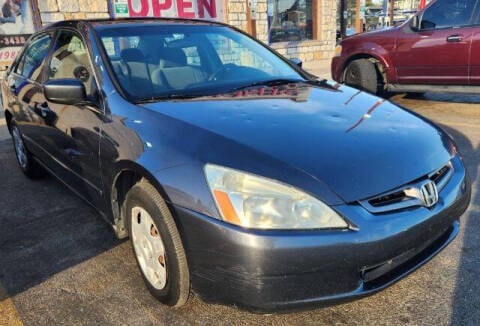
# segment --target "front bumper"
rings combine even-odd
[[[462,165],[458,160],[454,176],[440,194],[440,200],[432,209],[418,208],[379,215],[372,215],[358,205],[344,205],[335,207],[344,216],[350,217],[358,227],[359,231],[258,231],[246,230],[179,207],[175,207],[177,221],[187,253],[193,290],[206,301],[237,305],[254,311],[269,311],[298,309],[317,305],[334,303],[371,294],[385,288],[424,264],[453,240],[458,232],[458,218],[466,209],[470,201],[470,186]]]

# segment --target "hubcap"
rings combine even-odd
[[[142,272],[151,285],[156,289],[161,290],[166,286],[167,276],[165,251],[163,242],[160,234],[153,220],[147,211],[140,207],[133,207],[131,213],[131,237],[135,253],[137,257]]]
[[[354,85],[358,85],[360,81],[359,73],[355,66],[354,67],[350,66],[347,71],[346,76],[346,80],[347,84]]]
[[[21,167],[24,169],[28,166],[27,165],[28,160],[26,150],[21,136],[19,131],[17,127],[14,127],[13,130],[12,134],[16,153],[17,159]]]

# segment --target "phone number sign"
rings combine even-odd
[[[13,35],[0,35],[0,66],[9,66],[15,58],[16,56],[21,50],[26,41],[30,35],[23,34]]]
[[[6,66],[10,65],[20,51],[21,51],[22,47],[2,47],[4,48],[0,48],[0,66]]]

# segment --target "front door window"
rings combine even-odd
[[[477,0],[438,0],[428,8],[424,12],[422,17],[420,26],[422,30],[427,30],[448,28],[469,26],[471,24],[472,18]]]
[[[87,96],[95,95],[95,84],[93,81],[93,73],[86,48],[79,36],[73,32],[67,31],[61,31],[58,37],[52,57],[49,66],[49,80],[53,79],[74,78],[82,81],[85,86]]]

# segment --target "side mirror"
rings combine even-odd
[[[59,79],[47,81],[43,86],[44,94],[47,100],[54,103],[71,105],[76,104],[87,103],[88,101],[84,84],[77,79],[64,78],[66,79]]]
[[[291,57],[290,62],[299,67],[302,68],[303,62],[298,58],[292,58]]]
[[[436,24],[430,21],[426,20],[422,20],[419,28],[423,30],[432,30],[436,28]]]
[[[419,15],[414,15],[416,16],[413,16],[410,22],[410,26],[413,31],[419,31],[420,29],[420,19]]]

